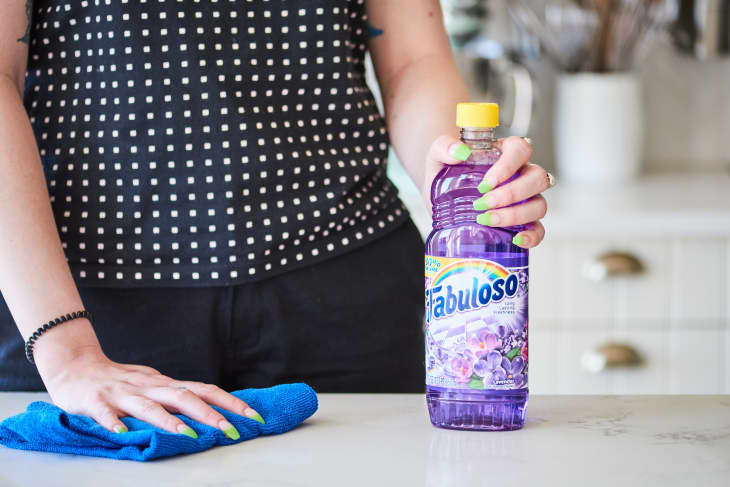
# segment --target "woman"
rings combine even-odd
[[[6,305],[0,306],[0,388],[6,390],[48,390],[53,401],[68,412],[88,415],[110,431],[124,432],[119,416],[133,416],[172,432],[194,435],[173,413],[181,412],[236,437],[236,432],[209,403],[260,420],[257,413],[225,390],[302,380],[322,391],[423,391],[422,240],[384,172],[389,141],[415,182],[426,190],[442,164],[458,164],[469,152],[455,137],[454,106],[468,97],[454,64],[436,0],[232,1],[110,1],[66,2],[10,0],[1,4],[0,148],[3,154],[0,197],[0,289]],[[532,151],[523,139],[502,140],[503,155],[486,177],[492,188],[522,168],[522,177],[488,193],[493,226],[535,222],[521,234],[523,247],[533,247],[543,238],[545,171],[528,163]],[[94,319],[76,318],[43,332],[33,346],[31,364],[24,354],[24,340],[49,319],[86,308]],[[370,50],[385,103],[385,119],[380,116],[364,80],[363,55]]]

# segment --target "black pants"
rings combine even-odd
[[[420,392],[424,390],[423,297],[423,241],[411,220],[371,244],[327,261],[254,283],[227,287],[189,288],[80,288],[85,307],[93,313],[95,331],[107,356],[118,362],[148,365],[173,378],[214,383],[229,391],[249,387],[265,387],[280,383],[305,381],[319,392]],[[4,302],[0,298],[0,390],[46,390],[37,371],[24,357],[24,342]]]

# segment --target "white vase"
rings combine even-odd
[[[562,74],[557,81],[554,130],[557,168],[562,183],[620,183],[630,181],[638,176],[641,166],[644,129],[642,99],[639,79],[633,74],[621,73],[598,74],[594,73]]]

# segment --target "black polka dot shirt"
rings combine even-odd
[[[367,35],[363,0],[318,1],[205,0],[35,0],[24,102],[37,138],[58,229],[70,267],[79,286],[196,286],[229,285],[254,281],[326,259],[373,241],[409,217],[386,173],[388,138],[384,121],[363,78]]]

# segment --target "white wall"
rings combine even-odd
[[[730,58],[703,62],[679,55],[672,49],[664,47],[655,50],[645,61],[641,69],[642,85],[645,95],[647,121],[646,158],[648,165],[653,168],[676,167],[687,169],[701,168],[720,169],[730,169]]]

